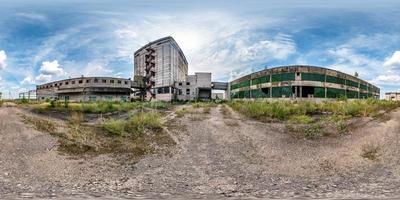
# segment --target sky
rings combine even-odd
[[[133,52],[149,42],[165,36],[173,36],[185,54],[189,64],[189,73],[200,72],[212,72],[212,79],[216,81],[229,81],[252,72],[277,66],[298,64],[320,66],[337,70],[353,75],[357,72],[359,77],[381,87],[381,96],[388,91],[400,91],[400,1],[393,0],[338,0],[334,1],[318,0],[242,0],[206,0],[198,1],[176,0],[148,0],[144,1],[124,0],[101,1],[87,0],[83,1],[71,0],[24,0],[0,0],[0,90],[3,94],[3,98],[17,97],[18,93],[34,89],[36,84],[78,76],[111,76],[129,78],[133,77]]]

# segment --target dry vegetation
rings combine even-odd
[[[362,146],[362,152],[361,156],[364,158],[368,159],[372,161],[376,161],[378,159],[379,153],[380,148],[379,145],[370,143],[371,144],[366,144]]]
[[[288,131],[291,135],[297,138],[315,139],[323,136],[338,135],[346,134],[349,128],[350,123],[350,119],[361,117],[376,117],[380,116],[384,113],[394,109],[400,106],[400,102],[371,99],[366,100],[353,100],[327,101],[320,103],[305,101],[233,101],[228,104],[235,110],[247,117],[263,121],[281,121],[285,123]]]
[[[85,154],[94,155],[106,153],[113,153],[121,156],[128,157],[129,161],[135,162],[136,159],[148,153],[154,152],[156,145],[158,149],[171,146],[175,144],[173,140],[162,129],[162,125],[159,114],[150,112],[148,113],[141,112],[131,116],[128,120],[109,119],[98,125],[84,125],[84,113],[80,112],[72,112],[68,119],[67,123],[59,123],[49,119],[43,119],[42,117],[27,115],[21,115],[25,122],[32,124],[34,128],[42,132],[45,132],[58,137],[60,145],[58,150],[74,155],[78,155]]]
[[[48,111],[69,112],[97,113],[105,113],[116,112],[120,111],[124,112],[132,110],[145,109],[165,110],[171,107],[171,103],[159,102],[116,102],[104,101],[84,103],[76,103],[65,101],[52,101],[44,102],[28,101],[20,100],[16,102],[20,105],[31,107],[35,112],[39,113],[43,113]]]

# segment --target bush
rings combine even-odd
[[[71,125],[78,126],[83,122],[84,122],[84,114],[80,112],[72,112],[69,118],[68,119],[68,120]]]
[[[374,99],[369,99],[365,100],[357,100],[335,101],[327,101],[320,103],[305,101],[275,101],[271,102],[265,101],[232,101],[228,103],[233,109],[248,117],[257,119],[266,118],[273,118],[281,120],[285,120],[289,119],[291,115],[311,115],[315,113],[329,113],[333,115],[356,117],[373,117],[384,111],[389,111],[398,107],[400,107],[400,102]]]
[[[208,114],[210,113],[211,109],[210,107],[204,107],[203,109],[203,113]]]
[[[364,158],[374,161],[377,160],[378,156],[379,149],[380,149],[378,145],[371,144],[367,144],[362,146],[362,152],[361,156]]]
[[[189,112],[186,108],[181,108],[183,109],[180,109],[176,111],[175,112],[175,113],[179,119],[180,118],[183,117],[185,114]]]
[[[53,100],[51,100],[49,106],[51,108],[55,108],[56,106],[56,102]]]
[[[156,131],[162,129],[162,125],[161,118],[160,114],[153,112],[140,112],[133,115],[127,120],[121,120],[109,119],[102,123],[102,127],[107,131],[115,135],[122,136],[131,136],[136,137],[140,136],[147,131]]]
[[[107,131],[112,134],[119,136],[121,136],[123,135],[125,130],[126,122],[122,120],[117,120],[110,118],[112,119],[108,119],[103,123],[102,127]]]
[[[157,130],[162,128],[161,118],[160,114],[153,112],[139,112],[130,117],[127,123],[126,127],[129,133],[130,133],[134,135],[139,135],[143,134],[146,130]]]
[[[290,117],[289,122],[300,124],[309,124],[315,121],[314,120],[312,117],[311,117],[307,115],[297,115]]]

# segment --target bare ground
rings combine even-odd
[[[220,106],[211,109],[210,114],[199,113],[190,113],[181,118],[176,118],[172,112],[166,119],[170,134],[177,144],[172,150],[172,155],[156,154],[148,155],[135,164],[122,164],[112,155],[74,157],[60,153],[57,149],[57,139],[48,134],[35,131],[30,125],[23,123],[17,112],[27,112],[14,107],[4,107],[0,109],[0,198],[20,198],[25,197],[48,198],[54,197],[67,198],[94,198],[98,197],[117,198],[135,197],[140,198],[183,198],[263,197],[278,198],[303,197],[328,198],[371,198],[400,197],[400,135],[400,110],[392,112],[388,121],[371,121],[343,137],[314,140],[297,140],[287,134],[284,125],[277,123],[264,123],[245,119],[232,111],[222,112]],[[372,161],[361,156],[366,145],[377,147],[378,152],[377,159]]]

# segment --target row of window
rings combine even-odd
[[[70,83],[72,84],[76,84],[76,81],[74,80],[70,81],[60,82],[57,83],[51,84],[46,85],[38,86],[38,89],[42,89],[56,87],[64,85],[62,84],[69,85]],[[112,79],[108,80],[106,79],[86,79],[85,83],[91,83],[93,80],[93,83],[99,83],[100,80],[101,80],[101,83],[113,83],[122,84],[122,81],[120,80],[116,80]],[[83,80],[77,80],[78,84],[83,84]],[[129,82],[125,80],[126,81],[123,81],[125,85],[128,85]]]
[[[240,92],[231,93],[231,98],[235,99],[240,98],[270,98],[272,95],[272,98],[292,97],[294,95],[293,88],[289,86],[285,86],[283,87],[272,87],[272,91],[268,88],[264,88],[251,90],[239,91]],[[362,93],[358,94],[358,92],[354,91],[331,88],[327,88],[326,94],[326,98],[337,98],[346,97],[350,99],[357,98],[359,94],[361,98],[369,98],[375,96],[371,93]],[[312,87],[313,91],[310,93],[313,97],[318,98],[325,98],[325,88],[321,87]]]
[[[181,85],[184,83],[180,82],[178,84],[179,86],[183,86]],[[190,84],[190,82],[186,82],[186,85],[189,86]]]
[[[301,73],[301,80],[314,81],[334,83],[364,89],[362,90],[367,90],[369,91],[378,93],[379,89],[362,84],[361,83],[359,87],[359,83],[349,80],[344,79],[337,77],[322,74],[308,73]],[[244,87],[247,87],[251,85],[255,85],[265,83],[269,83],[270,81],[275,82],[290,81],[294,81],[295,79],[295,73],[283,73],[279,74],[276,74],[268,75],[256,78],[251,80],[240,82],[236,84],[232,84],[231,86],[231,90]]]

